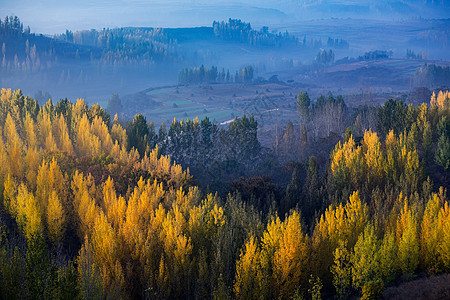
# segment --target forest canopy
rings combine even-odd
[[[299,166],[293,168],[291,181],[282,196],[263,198],[273,187],[264,178],[234,182],[235,191],[223,197],[205,190],[196,184],[188,168],[183,168],[163,153],[168,153],[186,165],[195,165],[198,151],[207,160],[213,160],[220,145],[228,144],[239,164],[250,166],[261,150],[257,138],[257,123],[252,116],[237,118],[223,130],[208,120],[173,121],[168,131],[162,127],[158,133],[142,115],[138,115],[127,125],[96,104],[88,106],[82,98],[73,103],[66,99],[53,103],[51,99],[43,105],[17,91],[2,89],[0,97],[0,189],[1,225],[0,254],[0,293],[7,298],[209,298],[265,299],[335,295],[340,299],[359,294],[367,298],[379,296],[385,288],[400,278],[413,278],[421,273],[437,274],[450,272],[450,212],[447,196],[450,162],[450,109],[448,92],[433,94],[431,101],[416,107],[391,100],[378,109],[379,127],[366,130],[360,140],[356,141],[349,128],[344,139],[338,142],[324,166],[313,157],[308,160],[304,179]],[[299,109],[305,123],[328,106],[346,108],[340,97],[325,99],[311,104],[307,93],[298,96]],[[428,177],[430,173],[444,174],[437,178],[438,186]]]

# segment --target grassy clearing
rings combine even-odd
[[[174,92],[174,88],[157,88],[159,89],[155,89],[148,92],[146,94],[150,96],[164,95],[165,94],[172,93]]]
[[[180,107],[191,106],[199,106],[199,105],[195,103],[188,100],[185,100],[182,99],[178,100],[174,100],[164,101],[163,104],[168,107],[173,107],[174,104]]]

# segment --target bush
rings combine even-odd
[[[374,280],[372,280],[365,284],[362,289],[362,295],[361,299],[367,300],[372,299],[379,299],[382,295],[383,290],[384,288],[382,280],[378,279]]]

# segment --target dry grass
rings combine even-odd
[[[444,274],[437,276],[433,276],[412,281],[399,285],[401,286],[387,288],[383,293],[383,299],[432,299],[450,299],[450,274]]]

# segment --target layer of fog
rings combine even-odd
[[[393,58],[405,58],[406,49],[411,49],[417,54],[424,54],[424,58],[434,60],[449,60],[449,21],[424,20],[420,18],[445,18],[450,6],[446,1],[434,1],[430,4],[423,0],[403,1],[372,0],[352,1],[313,0],[309,1],[285,0],[281,1],[257,0],[250,1],[162,0],[151,1],[137,0],[62,1],[52,0],[35,1],[27,0],[3,0],[0,4],[0,16],[18,15],[25,26],[29,25],[32,32],[48,34],[63,33],[67,29],[74,31],[132,26],[137,27],[180,27],[211,26],[213,20],[241,19],[258,29],[265,25],[275,32],[287,31],[302,40],[305,35],[309,39],[321,39],[325,44],[328,37],[348,40],[350,47],[346,49],[335,49],[335,61],[346,57],[356,59],[367,51],[380,50],[392,51]],[[215,65],[220,70],[224,68],[232,73],[247,65],[254,65],[255,77],[262,76],[267,79],[273,75],[279,75],[279,79],[288,80],[298,73],[306,71],[314,62],[318,49],[276,49],[252,47],[248,45],[194,40],[179,44],[184,51],[192,53],[201,52],[200,58],[187,57],[184,61],[176,65],[156,65],[146,71],[124,67],[120,69],[99,71],[89,65],[80,65],[75,61],[60,66],[44,76],[39,73],[12,78],[0,78],[0,87],[21,88],[28,95],[34,96],[38,90],[48,91],[55,100],[67,97],[72,100],[83,97],[90,102],[99,102],[105,105],[113,92],[122,95],[131,94],[152,87],[177,84],[178,71],[182,68]],[[432,43],[424,37],[425,33],[436,38]],[[436,28],[448,34],[441,36]],[[361,20],[363,18],[379,20]]]
[[[213,1],[199,0],[156,0],[152,1],[144,0],[114,0],[110,1],[102,0],[93,1],[87,0],[74,1],[56,0],[2,0],[0,7],[0,15],[13,14],[17,15],[29,25],[34,32],[49,34],[60,33],[68,29],[73,30],[110,28],[130,26],[147,27],[178,27],[209,26],[213,20],[226,20],[230,18],[242,19],[257,25],[266,25],[283,24],[295,21],[302,20],[329,18],[352,18],[394,20],[417,18],[448,18],[449,1],[397,0],[361,0],[357,2],[353,1],[319,0],[282,0],[278,1],[266,0],[236,1],[217,0]]]

